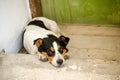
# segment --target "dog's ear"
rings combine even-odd
[[[70,39],[69,37],[66,37],[62,35],[58,38],[62,41],[62,45],[66,47]]]
[[[39,38],[35,40],[34,41],[34,45],[36,45],[38,47],[42,45],[43,41],[43,39]]]

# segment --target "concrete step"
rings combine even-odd
[[[94,36],[78,35],[69,35],[71,39],[69,44],[68,46],[70,50],[69,52],[72,54],[74,54],[75,57],[75,55],[78,56],[80,58],[85,58],[96,59],[109,60],[113,60],[120,61],[120,37],[112,37],[108,36],[110,37],[100,36]]]
[[[119,36],[120,38],[120,25],[116,26],[117,25],[96,25],[92,24],[94,25],[90,24],[92,25],[88,24],[90,25],[84,24],[61,24],[59,25],[60,27],[62,32],[67,33],[65,34],[76,35],[85,35],[94,36],[92,35],[97,36]]]
[[[98,59],[107,60],[120,61],[120,28],[115,26],[105,25],[88,25],[72,24],[62,24],[61,26],[60,24],[61,31],[70,37],[70,42],[68,46],[70,49],[70,53],[75,55],[71,55],[74,56],[76,55],[76,57],[78,56],[80,58]]]
[[[38,60],[38,56],[34,55],[26,54],[1,54],[0,57],[0,76],[1,80],[120,80],[120,63],[115,61],[106,61],[98,59],[93,59],[95,60],[89,59],[81,59],[77,58],[70,56],[72,57],[68,60],[67,60],[65,65],[58,68],[53,66],[47,62],[42,62]]]

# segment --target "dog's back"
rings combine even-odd
[[[52,31],[59,36],[61,35],[61,33],[60,29],[55,21],[49,19],[44,17],[37,17],[33,19],[32,19],[28,25],[35,25],[43,28],[47,30],[51,30]]]

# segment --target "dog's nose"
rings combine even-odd
[[[58,59],[57,62],[60,66],[63,62],[63,60],[62,59]]]

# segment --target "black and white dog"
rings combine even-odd
[[[47,60],[52,64],[55,66],[60,66],[64,64],[65,62],[65,56],[67,56],[68,49],[66,47],[69,41],[69,38],[62,35],[61,36],[60,30],[55,21],[49,19],[44,17],[37,17],[33,19],[28,23],[28,24],[25,29],[25,31],[23,37],[23,43],[24,47],[27,51],[28,53],[33,54],[38,54],[40,59],[40,60],[44,61]]]

